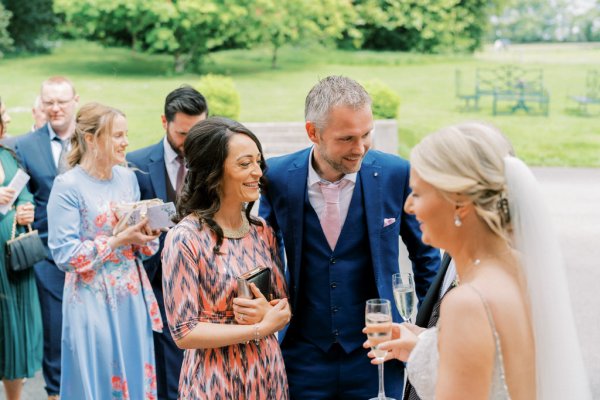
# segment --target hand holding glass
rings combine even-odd
[[[391,340],[392,317],[391,314],[391,301],[384,299],[372,299],[367,301],[365,312],[365,322],[370,331],[367,335],[373,352],[378,360],[383,361],[387,351],[378,350],[378,345],[383,342]],[[384,385],[383,362],[378,365],[379,385],[379,389],[378,396],[370,400],[395,400],[385,396]]]
[[[393,282],[393,293],[397,308],[404,321],[411,323],[411,317],[415,308],[415,288],[413,274],[411,273],[397,273],[392,276]]]

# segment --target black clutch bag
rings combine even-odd
[[[15,237],[16,233],[16,214],[14,219],[11,239],[6,242],[6,264],[9,272],[17,272],[25,270],[32,267],[38,262],[44,259],[47,255],[46,250],[38,234],[38,230],[32,230],[31,225],[28,225],[28,232]]]
[[[259,266],[241,275],[237,278],[238,288],[238,297],[251,299],[255,297],[252,292],[249,285],[250,283],[254,283],[267,300],[271,300],[271,271],[269,267]]]

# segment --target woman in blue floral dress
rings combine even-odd
[[[113,230],[117,222],[115,207],[120,204],[138,201],[140,196],[139,189],[134,173],[121,165],[125,162],[125,150],[128,144],[126,119],[120,111],[95,103],[91,103],[82,107],[76,118],[76,131],[71,141],[72,149],[69,155],[69,163],[73,168],[56,178],[48,204],[49,246],[57,266],[66,272],[63,306],[61,374],[61,399],[156,399],[156,383],[152,331],[161,332],[162,323],[155,298],[141,262],[143,258],[153,255],[158,249],[157,232],[150,231],[145,220],[114,235]]]

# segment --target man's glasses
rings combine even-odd
[[[42,106],[45,108],[49,109],[55,106],[55,105],[59,107],[60,108],[65,108],[74,98],[73,96],[71,99],[65,100],[51,100],[45,101],[47,100],[42,100]]]

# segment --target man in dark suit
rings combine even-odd
[[[409,163],[399,157],[373,150],[369,151],[373,124],[370,98],[362,86],[348,77],[330,76],[320,81],[308,94],[305,107],[306,131],[314,146],[289,155],[267,160],[268,187],[261,199],[259,212],[275,230],[287,258],[288,288],[294,316],[286,332],[279,333],[292,399],[363,399],[376,396],[378,387],[377,368],[371,365],[362,344],[366,338],[363,333],[365,302],[371,298],[392,298],[392,274],[399,271],[399,235],[407,246],[412,262],[419,297],[423,297],[439,266],[439,251],[423,244],[418,223],[414,217],[403,212],[403,205],[409,193]],[[386,395],[401,399],[403,384],[403,367],[400,362],[386,363]],[[394,306],[393,316],[396,321],[402,320]]]
[[[186,136],[193,125],[207,117],[208,109],[204,96],[190,86],[183,86],[168,94],[166,98],[162,117],[162,125],[166,132],[165,137],[156,144],[133,152],[127,155],[128,161],[137,168],[135,172],[140,186],[141,199],[159,198],[166,202],[175,202],[186,172],[183,156],[183,144]],[[160,250],[151,258],[144,262],[145,267],[157,299],[164,324],[163,333],[154,333],[154,339],[158,396],[159,399],[177,399],[179,376],[183,358],[183,351],[176,346],[170,334],[165,313],[162,289],[162,276],[161,255],[165,234],[160,236]]]
[[[439,318],[439,312],[442,299],[448,291],[454,287],[456,276],[456,270],[448,253],[445,253],[442,260],[437,276],[431,285],[419,309],[416,320],[416,325],[425,328],[430,328],[436,326]],[[407,383],[404,394],[404,400],[420,400],[413,386],[411,385],[409,380]]]
[[[63,77],[52,77],[42,83],[40,98],[48,122],[40,128],[16,140],[15,149],[23,167],[30,176],[28,188],[34,196],[35,206],[35,219],[32,228],[37,229],[48,253],[47,258],[34,266],[41,306],[44,337],[43,373],[49,398],[58,398],[60,390],[60,374],[62,311],[62,301],[65,273],[59,270],[52,259],[47,244],[48,227],[46,206],[55,177],[66,169],[67,161],[66,156],[70,148],[70,138],[75,128],[75,114],[79,98],[71,82]]]

